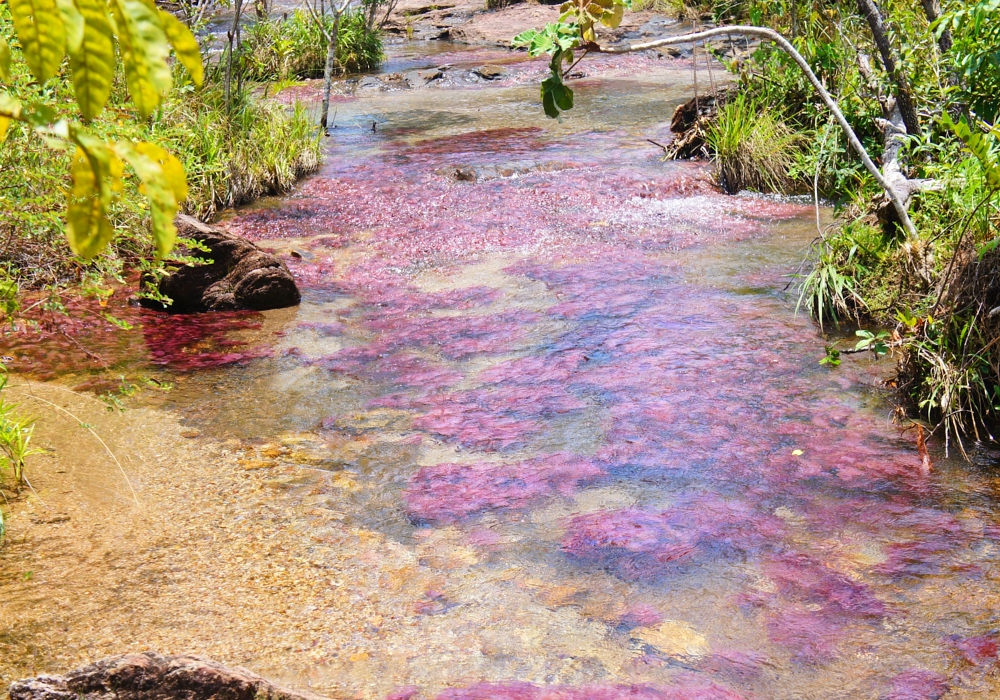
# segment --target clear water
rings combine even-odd
[[[818,365],[825,341],[783,290],[817,231],[810,203],[718,194],[702,164],[662,163],[648,139],[663,140],[672,110],[691,90],[691,72],[636,57],[596,64],[579,89],[577,108],[562,122],[544,120],[534,85],[380,93],[343,102],[326,166],[293,194],[235,213],[225,225],[284,255],[304,288],[302,306],[253,317],[257,324],[241,332],[241,352],[191,364],[189,354],[160,351],[177,333],[147,333],[144,351],[167,370],[189,372],[167,403],[208,438],[266,444],[293,435],[307,449],[314,480],[310,504],[342,514],[344,525],[381,533],[438,583],[410,606],[406,638],[359,630],[358,639],[382,649],[383,661],[340,685],[355,696],[407,698],[653,698],[689,700],[880,698],[892,700],[999,697],[996,478],[990,467],[935,456],[931,475],[922,475],[913,433],[895,428],[875,382],[892,369],[855,356],[833,371]],[[301,677],[319,687],[337,686],[349,663],[327,659]],[[204,318],[170,321],[194,329]]]

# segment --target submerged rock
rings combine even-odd
[[[301,298],[293,276],[285,264],[275,256],[265,252],[249,241],[203,223],[189,216],[181,215],[176,218],[179,236],[192,239],[206,246],[210,252],[198,254],[211,260],[211,264],[181,267],[159,281],[158,291],[174,301],[168,306],[154,300],[143,300],[143,306],[183,313],[190,312],[235,310],[239,309],[264,310],[298,305]]]
[[[42,676],[14,683],[10,689],[10,700],[139,700],[208,700],[219,698],[230,700],[321,700],[320,696],[283,689],[242,668],[229,668],[215,662],[195,656],[165,656],[149,652],[107,658],[60,676]]]
[[[494,65],[485,65],[473,70],[473,73],[486,80],[496,80],[504,78],[507,76],[507,70],[502,67]]]

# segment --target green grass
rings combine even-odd
[[[742,92],[721,107],[715,120],[708,130],[706,140],[715,157],[721,184],[731,194],[747,189],[765,193],[790,191],[794,185],[788,172],[795,163],[801,137],[779,119],[768,106]]]
[[[256,23],[248,29],[243,49],[242,62],[246,79],[256,81],[321,78],[324,73],[326,58],[326,42],[320,29],[310,15],[301,10],[297,10],[285,19],[270,19]],[[341,70],[355,72],[375,68],[385,59],[379,30],[368,30],[364,11],[352,10],[342,15],[339,28],[336,57]],[[328,29],[332,27],[334,18],[327,16]]]

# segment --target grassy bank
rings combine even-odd
[[[887,68],[871,28],[854,1],[824,2],[789,0],[779,3],[732,0],[689,4],[684,12],[720,23],[739,22],[769,26],[788,37],[832,93],[869,153],[878,161],[885,147],[884,124],[902,88],[910,94],[920,127],[904,136],[899,162],[906,177],[932,180],[934,185],[914,197],[910,212],[918,234],[909,236],[896,222],[881,188],[865,169],[811,86],[787,55],[767,43],[726,59],[739,78],[740,95],[721,109],[706,135],[726,187],[814,194],[837,204],[838,222],[816,238],[805,273],[799,277],[800,303],[830,332],[840,326],[887,330],[879,348],[893,353],[899,362],[898,383],[911,416],[935,426],[946,440],[988,438],[1000,421],[1000,257],[999,240],[1000,134],[991,127],[999,104],[995,96],[1000,72],[1000,15],[991,2],[943,1],[942,18],[935,23],[919,3],[890,0],[880,3],[895,73]],[[839,349],[853,349],[854,342],[839,342]]]
[[[303,10],[296,10],[285,19],[271,19],[258,22],[248,29],[242,56],[243,67],[247,79],[257,81],[323,78],[326,59],[326,41],[316,21]],[[340,20],[337,41],[336,60],[340,71],[355,72],[375,68],[385,59],[379,30],[369,26],[367,14],[361,9],[346,11]],[[327,15],[324,19],[327,31],[332,31],[334,19]]]
[[[298,107],[292,110],[255,98],[248,92],[236,96],[227,106],[220,84],[210,82],[201,90],[195,90],[178,67],[175,77],[177,86],[148,122],[142,121],[128,100],[123,75],[117,76],[109,106],[91,127],[96,134],[109,139],[148,140],[166,147],[182,161],[187,172],[190,193],[183,209],[208,220],[221,208],[251,201],[264,194],[286,192],[298,177],[317,168],[322,146],[314,117]],[[148,209],[135,180],[129,177],[113,208],[115,236],[109,251],[87,264],[72,255],[65,241],[65,193],[68,183],[70,152],[46,149],[37,136],[15,122],[0,149],[0,243],[0,274],[23,289],[63,285],[119,275],[150,257]],[[42,101],[58,104],[68,117],[78,118],[66,64],[60,74],[40,87],[26,71],[10,21],[8,5],[0,4],[0,31],[12,49],[14,73],[5,88],[21,101]]]

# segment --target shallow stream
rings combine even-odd
[[[818,365],[825,341],[784,289],[817,232],[816,212],[808,202],[720,194],[703,164],[660,162],[670,114],[693,91],[691,66],[650,57],[595,60],[577,86],[577,106],[561,123],[545,119],[537,102],[537,63],[489,86],[362,93],[340,101],[327,164],[292,195],[234,213],[224,225],[283,255],[304,289],[300,308],[239,317],[247,328],[228,336],[202,318],[147,322],[139,359],[178,385],[156,403],[207,442],[239,446],[245,468],[293,465],[280,496],[303,507],[286,511],[283,525],[318,543],[346,528],[378,543],[356,557],[411,562],[392,576],[347,582],[346,609],[380,598],[384,610],[333,643],[323,621],[345,611],[291,611],[272,625],[310,623],[302,650],[221,658],[341,697],[652,700],[996,698],[1000,579],[995,472],[935,453],[932,472],[923,475],[914,434],[891,424],[891,407],[876,387],[892,368],[855,355],[834,370]],[[201,342],[210,333],[241,343],[228,354]]]

